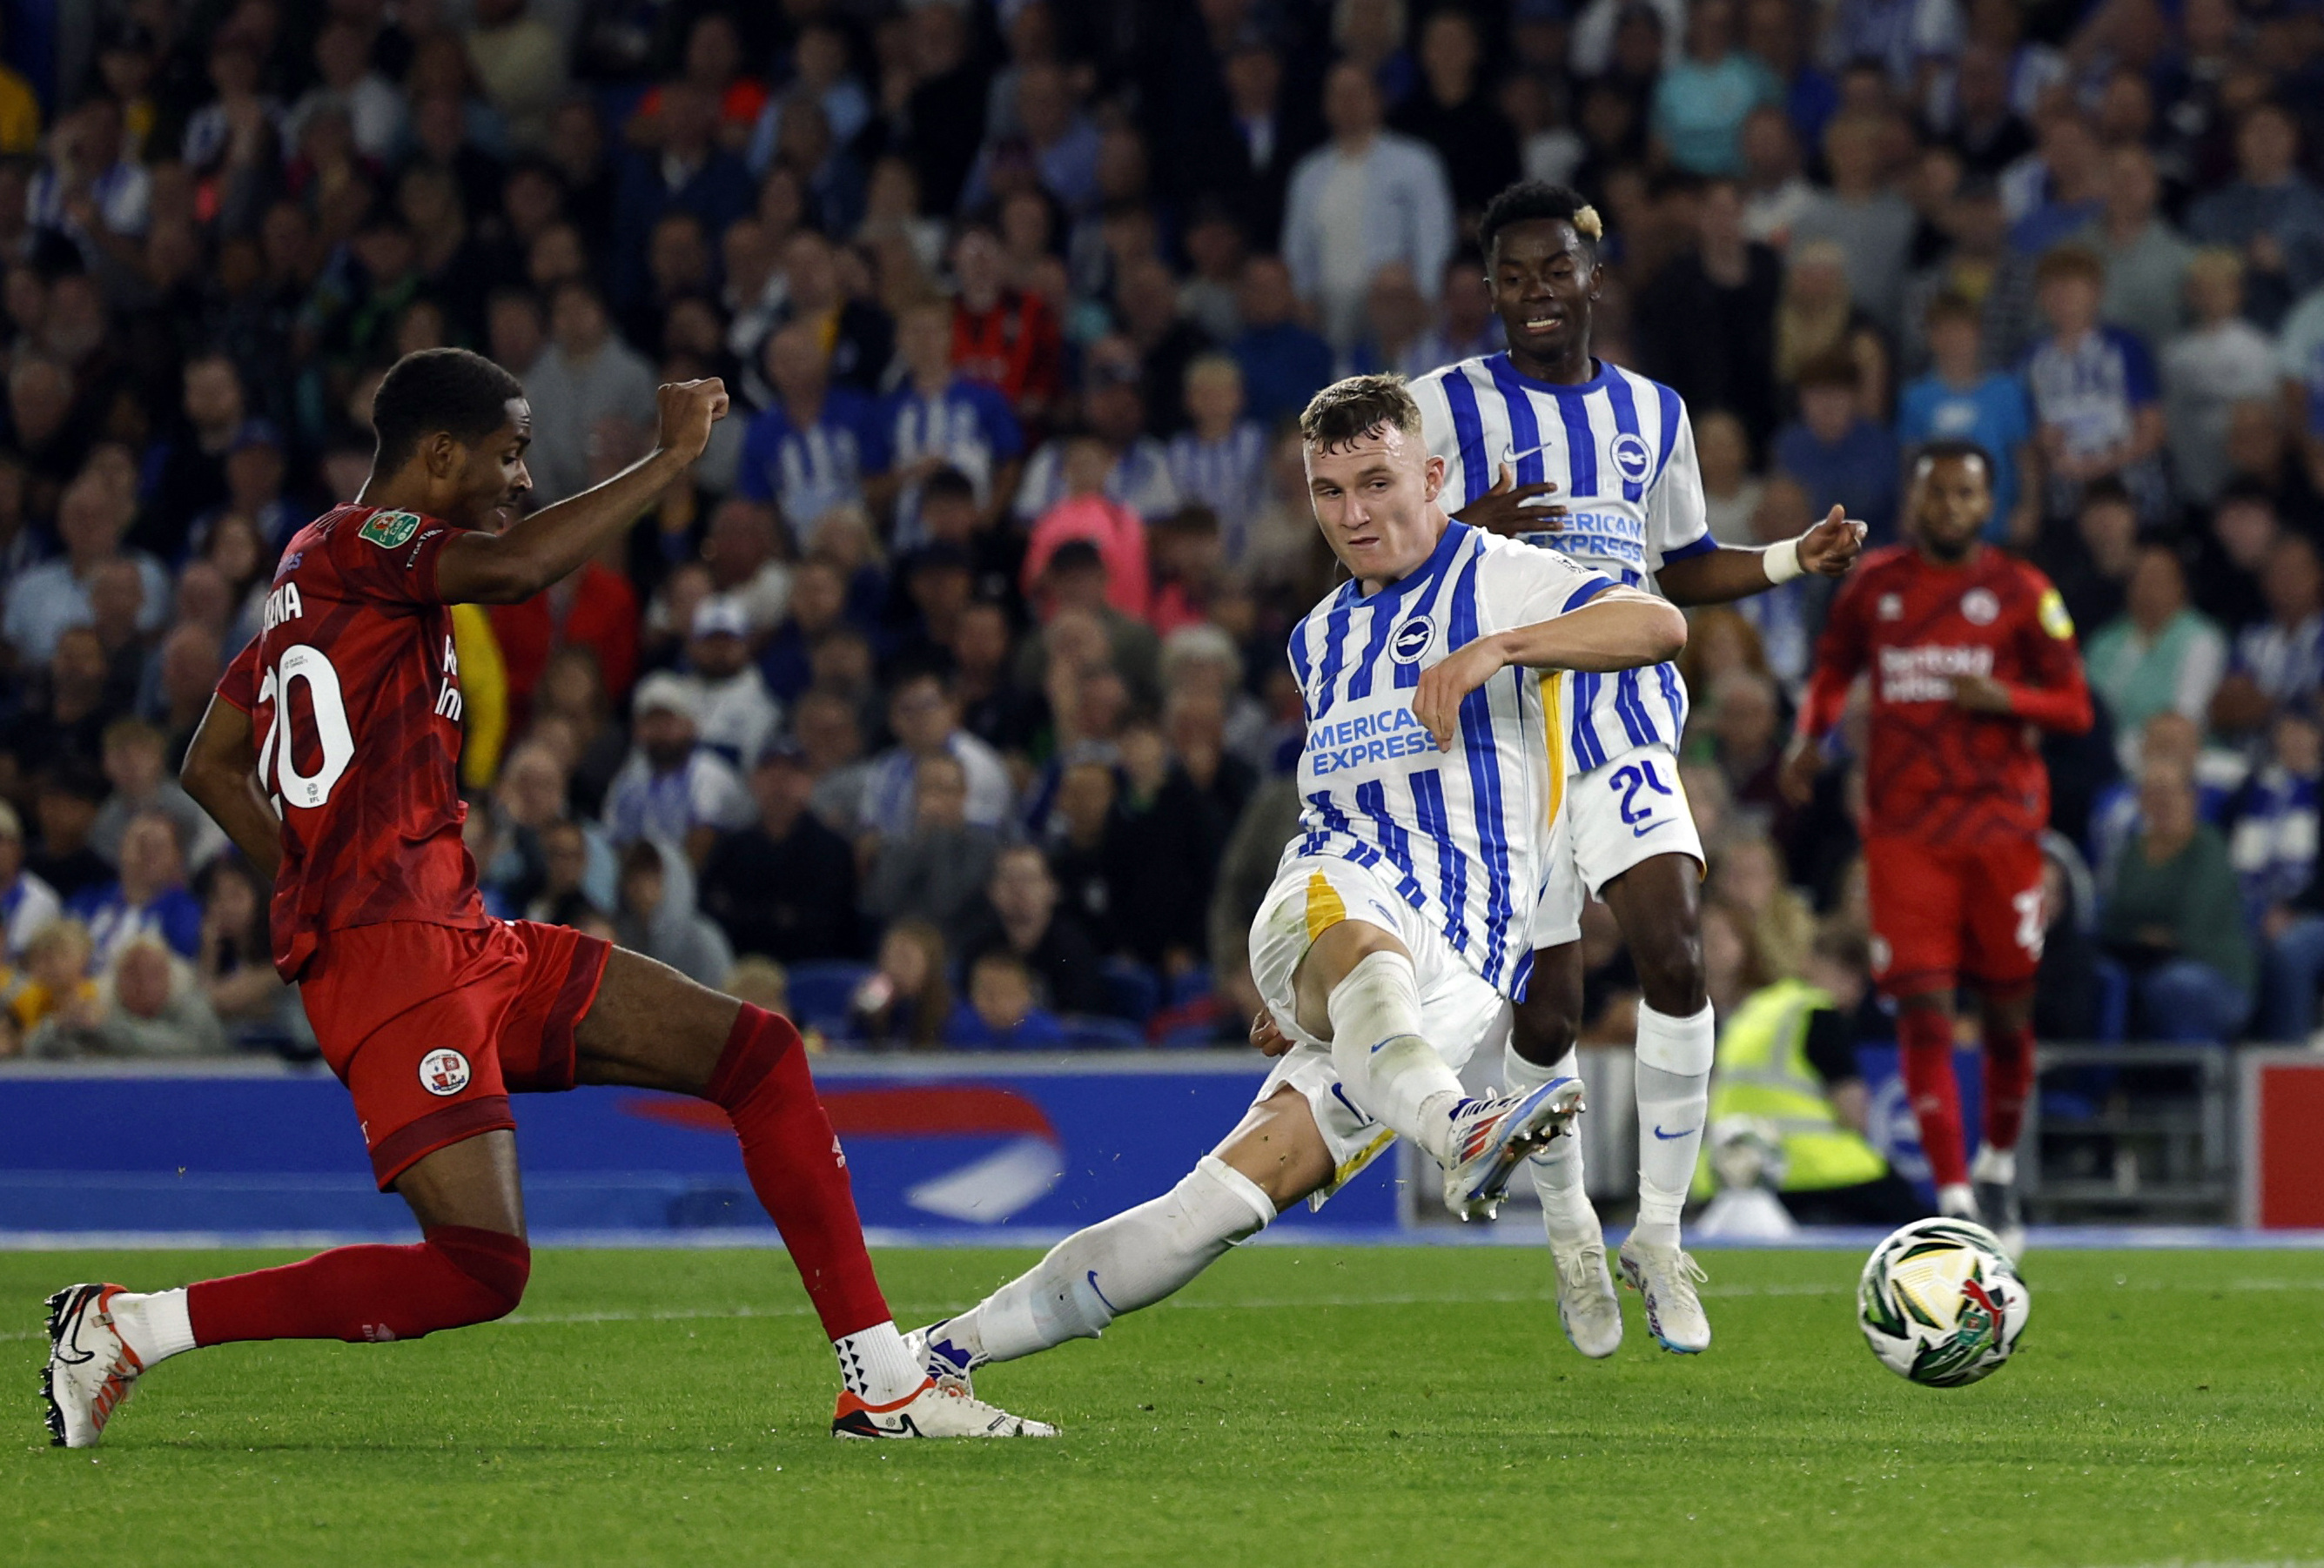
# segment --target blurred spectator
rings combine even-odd
[[[1151,519],[1176,510],[1180,501],[1163,443],[1146,432],[1143,374],[1134,346],[1122,337],[1104,337],[1092,344],[1084,354],[1087,434],[1056,438],[1044,444],[1028,464],[1013,506],[1019,518],[1031,524],[1075,491],[1065,471],[1067,458],[1076,442],[1095,442],[1105,463],[1097,490],[1141,517]]]
[[[1861,373],[1854,359],[1842,351],[1831,353],[1803,366],[1797,381],[1801,417],[1776,434],[1773,454],[1776,466],[1800,481],[1810,500],[1810,516],[1821,516],[1836,503],[1869,527],[1872,543],[1886,543],[1893,536],[1896,512],[1899,457],[1895,437],[1866,414],[1860,398]]]
[[[1653,104],[1654,133],[1677,168],[1696,175],[1729,176],[1741,171],[1739,142],[1742,124],[1753,107],[1781,101],[1784,87],[1766,64],[1736,47],[1736,7],[1732,0],[1693,0],[1685,28],[1683,54],[1657,81]]]
[[[1702,478],[1707,520],[1712,536],[1723,545],[1747,546],[1757,544],[1753,520],[1764,491],[1764,481],[1753,473],[1748,437],[1739,416],[1723,408],[1712,408],[1694,418],[1699,468]]]
[[[2193,598],[2197,606],[2234,636],[2267,614],[2259,580],[2267,557],[2282,531],[2272,495],[2248,479],[2229,481],[2210,510],[2209,525],[2191,543]]]
[[[761,651],[760,666],[770,692],[779,702],[794,701],[811,682],[810,650],[824,636],[841,626],[847,608],[845,576],[828,561],[811,558],[801,563],[792,574],[785,615]]]
[[[1774,326],[1783,272],[1781,261],[1770,248],[1745,238],[1739,189],[1723,178],[1707,182],[1694,202],[1694,243],[1664,266],[1639,298],[1637,340],[1641,369],[1680,392],[1695,421],[1699,443],[1706,418],[1720,410],[1742,420],[1754,449],[1763,450],[1775,429],[1777,400],[1774,378]]]
[[[927,922],[907,920],[891,924],[879,944],[876,970],[861,984],[851,999],[847,1026],[848,1038],[876,1049],[903,1047],[926,1050],[938,1044],[941,1029],[952,1013],[952,995],[946,975],[946,945],[942,932]]]
[[[90,973],[93,950],[88,929],[79,921],[65,916],[44,926],[27,945],[22,958],[23,971],[10,986],[6,1002],[18,1046],[40,1024],[54,1016],[77,1028],[93,1024],[99,1016],[99,992]]]
[[[1740,134],[1740,150],[1744,172],[1739,188],[1744,201],[1743,231],[1748,238],[1783,251],[1789,246],[1794,224],[1813,205],[1816,190],[1803,176],[1798,134],[1784,111],[1772,105],[1763,105],[1746,115]]]
[[[1068,1042],[1065,1030],[1058,1019],[1038,1003],[1031,970],[1023,959],[1007,949],[994,949],[980,955],[969,964],[969,995],[954,1008],[944,1030],[944,1043],[954,1048],[1017,1050],[1061,1048]]]
[[[1422,23],[1418,53],[1421,81],[1389,118],[1396,129],[1433,147],[1446,171],[1455,208],[1469,224],[1498,191],[1520,178],[1517,140],[1512,125],[1486,89],[1482,43],[1477,21],[1463,11],[1445,9],[1434,12]]]
[[[2186,271],[2196,252],[2157,209],[2162,190],[2153,156],[2147,148],[2134,143],[2116,146],[2107,152],[2101,216],[2074,237],[2076,242],[2093,251],[2105,269],[2106,284],[2101,302],[2102,316],[2150,344],[2162,344],[2174,335],[2187,317]]]
[[[705,986],[722,984],[733,963],[733,951],[716,925],[698,912],[696,904],[695,876],[685,852],[668,840],[649,837],[631,842],[622,855],[616,931],[621,946],[667,964]]]
[[[521,741],[508,753],[484,812],[489,818],[495,848],[490,857],[480,857],[479,882],[490,904],[497,901],[500,914],[524,914],[532,905],[551,903],[567,893],[578,892],[597,908],[612,908],[617,894],[617,863],[609,839],[593,823],[575,823],[569,815],[568,775],[561,752],[544,737]],[[553,865],[552,835],[567,825],[575,829],[578,860],[572,867]],[[481,808],[472,804],[470,821],[476,821]]]
[[[1333,141],[1301,160],[1292,174],[1287,192],[1281,248],[1298,294],[1315,308],[1329,340],[1344,348],[1359,335],[1364,296],[1375,270],[1390,261],[1403,261],[1432,297],[1441,278],[1453,232],[1452,193],[1440,159],[1427,145],[1382,127],[1381,90],[1360,66],[1345,60],[1333,66],[1325,78],[1324,113]]]
[[[721,233],[731,221],[752,209],[754,194],[748,170],[737,155],[716,140],[721,105],[698,83],[682,79],[663,83],[653,145],[631,150],[620,172],[613,234],[621,241],[610,261],[614,298],[625,303],[641,293],[645,280],[644,242],[663,213],[677,207],[693,214],[709,233]]]
[[[1786,735],[1777,687],[1768,674],[1729,665],[1709,682],[1704,710],[1712,756],[1733,803],[1757,811],[1772,827],[1784,805],[1776,779]]]
[[[919,795],[925,761],[947,756],[960,766],[962,795],[960,811],[963,821],[982,829],[996,829],[1008,819],[1013,793],[1006,767],[990,747],[962,727],[959,703],[945,675],[932,670],[906,674],[896,682],[888,701],[888,724],[898,743],[873,761],[866,778],[857,830],[889,839],[900,837],[929,820]]]
[[[1209,508],[1194,503],[1158,521],[1148,533],[1153,574],[1153,592],[1148,619],[1157,634],[1165,635],[1207,623],[1225,583],[1225,557],[1218,518]]]
[[[614,333],[602,296],[595,283],[576,277],[558,283],[551,293],[550,341],[535,363],[524,372],[525,390],[533,414],[533,444],[526,454],[539,500],[549,503],[578,492],[590,482],[591,445],[601,421],[610,417],[643,426],[654,418],[656,374],[651,364]]]
[[[2242,252],[2247,262],[2246,310],[2258,325],[2271,328],[2281,322],[2292,304],[2324,280],[2324,197],[2299,169],[2300,129],[2290,109],[2268,101],[2246,111],[2235,134],[2237,180],[2198,198],[2188,209],[2189,235],[2200,244],[2226,246]]]
[[[765,349],[765,368],[776,399],[750,422],[737,481],[738,493],[752,501],[777,507],[797,538],[812,546],[816,523],[833,509],[862,502],[866,481],[886,470],[886,445],[876,406],[860,391],[829,383],[826,360],[815,326],[795,321],[770,335]]]
[[[1038,431],[1052,417],[1063,391],[1063,341],[1055,304],[1008,284],[1006,261],[998,234],[988,225],[972,222],[962,229],[952,253],[958,287],[953,311],[953,363],[962,376],[1000,390],[1022,424]]]
[[[1937,298],[1950,292],[1967,301],[1973,310],[1976,327],[1974,364],[1983,370],[2015,372],[2037,330],[2033,261],[2011,250],[2006,240],[2006,220],[1997,192],[1987,180],[1967,182],[1941,206],[1937,225],[1943,246],[1937,259],[1911,276],[1904,293],[1901,357],[1905,373],[1916,373],[1929,367],[1933,351],[1928,334],[1929,312]]]
[[[2162,381],[2172,477],[2181,500],[2201,506],[2215,499],[2229,476],[2225,450],[2234,404],[2275,393],[2277,353],[2273,341],[2241,316],[2243,262],[2233,252],[2213,249],[2198,253],[2186,272],[2186,294],[2194,326],[2168,343],[2162,354]]]
[[[971,965],[989,952],[1007,952],[1028,967],[1048,1004],[1060,1012],[1082,1013],[1103,1012],[1110,997],[1096,948],[1078,920],[1058,907],[1060,890],[1040,849],[1029,845],[1013,845],[999,852],[984,891],[984,903],[967,928],[961,951]]]
[[[99,812],[90,835],[91,847],[109,862],[119,863],[123,838],[131,821],[152,812],[169,819],[192,867],[198,870],[228,846],[224,831],[190,798],[166,767],[164,738],[157,729],[136,718],[123,718],[107,724],[102,738],[102,767],[114,790]]]
[[[1795,392],[1798,378],[1806,364],[1840,351],[1855,361],[1859,373],[1858,394],[1865,408],[1884,408],[1888,390],[1891,358],[1883,333],[1869,315],[1849,300],[1844,251],[1831,241],[1812,240],[1796,244],[1789,253],[1775,326],[1775,374],[1784,392]]]
[[[1191,427],[1170,438],[1167,461],[1174,485],[1182,497],[1209,508],[1220,522],[1227,560],[1239,561],[1243,555],[1250,517],[1264,491],[1267,439],[1263,426],[1245,417],[1242,371],[1231,355],[1209,353],[1194,361],[1187,370],[1184,397]]]
[[[2172,1042],[2226,1042],[2236,1038],[2251,1009],[2255,962],[2242,915],[2240,894],[2227,849],[2216,830],[2197,820],[2193,780],[2176,766],[2150,764],[2139,781],[2140,821],[2116,861],[2103,906],[2101,935],[2109,951],[2132,972],[2140,1037]]]
[[[157,562],[141,553],[122,553],[122,543],[131,521],[133,503],[127,496],[115,494],[97,472],[88,470],[68,485],[58,506],[58,533],[65,553],[60,558],[25,569],[8,586],[0,629],[23,660],[44,665],[54,656],[60,638],[67,628],[89,625],[94,618],[90,592],[98,573],[108,562],[124,558],[136,564],[143,591],[136,622],[141,632],[159,631],[171,598],[169,580]]]
[[[1769,977],[1795,977],[1803,972],[1813,938],[1815,923],[1812,911],[1798,893],[1785,884],[1783,858],[1772,841],[1759,835],[1730,834],[1712,869],[1706,890],[1708,901],[1730,911],[1748,930],[1753,951]]]
[[[69,904],[83,893],[101,887],[114,878],[113,867],[89,846],[88,839],[108,787],[93,762],[68,754],[44,767],[34,782],[34,809],[40,837],[25,861],[29,869],[51,886]]]
[[[11,964],[22,962],[31,939],[60,917],[63,904],[55,889],[26,866],[26,840],[22,821],[13,805],[0,799],[0,960]]]
[[[2214,726],[2230,736],[2256,731],[2272,706],[2314,693],[2324,682],[2324,573],[2320,573],[2317,547],[2301,535],[2281,534],[2266,552],[2259,584],[2268,619],[2245,628],[2236,637],[2228,676],[2221,684],[2210,712]]]
[[[2059,518],[2074,512],[2082,487],[2101,477],[2115,477],[2127,489],[2144,520],[2159,520],[2170,496],[2160,454],[2166,436],[2153,365],[2145,345],[2122,329],[2099,323],[2098,307],[2104,280],[2102,266],[2091,253],[2069,245],[2049,252],[2036,269],[2039,300],[2051,334],[2030,356],[2026,371],[2047,481],[2047,509]]]
[[[720,831],[742,827],[754,817],[750,794],[731,764],[700,742],[700,711],[695,692],[678,676],[659,672],[640,683],[632,706],[635,745],[607,791],[604,819],[616,843],[626,845],[641,839],[656,839],[680,845],[698,863]]]
[[[25,1041],[25,1054],[37,1059],[100,1056],[156,1058],[217,1055],[225,1051],[226,1041],[218,1021],[189,963],[150,932],[128,940],[97,984],[94,1006],[68,1006],[55,1011],[30,1032]]]
[[[2141,731],[2153,714],[2168,710],[2203,723],[2227,665],[2227,642],[2217,625],[2187,604],[2185,572],[2174,550],[2155,543],[2141,548],[2129,580],[2126,615],[2098,628],[2084,645],[2090,685],[2105,703],[2117,732],[2125,740]]]
[[[2101,480],[2084,488],[2070,534],[2053,527],[2044,536],[2034,557],[2058,589],[2073,624],[2084,636],[2115,620],[2124,610],[2131,574],[2136,563],[2140,525],[2136,509],[2126,491],[2116,481]]]
[[[2098,1032],[2098,950],[2096,937],[2096,889],[2089,869],[2070,840],[2053,831],[2045,835],[2042,907],[2045,928],[2042,955],[2036,976],[2034,1024],[2037,1038],[2066,1040],[2093,1039]]]
[[[237,1043],[286,1041],[309,1032],[297,991],[280,977],[273,967],[269,939],[269,901],[272,891],[238,856],[224,856],[211,862],[196,879],[195,890],[204,911],[195,968],[203,995],[227,1036]]]
[[[1061,890],[1064,903],[1103,953],[1118,949],[1115,919],[1120,902],[1112,887],[1109,838],[1119,787],[1113,766],[1093,754],[1064,762],[1059,775],[1048,827],[1050,865]]]
[[[83,889],[68,900],[70,912],[88,925],[98,967],[109,967],[134,937],[149,933],[160,937],[178,955],[190,959],[198,952],[203,911],[186,885],[184,860],[173,821],[161,811],[146,811],[130,820],[120,843],[118,879],[103,886]]]
[[[853,295],[842,280],[839,254],[824,234],[804,228],[783,241],[784,322],[811,327],[830,382],[869,395],[881,388],[894,349],[893,323],[879,306]]]
[[[740,602],[722,596],[705,600],[695,610],[687,650],[687,681],[699,722],[700,742],[742,769],[752,768],[781,722],[781,711],[751,656],[749,616]]]
[[[939,472],[951,469],[968,479],[979,515],[994,517],[1015,488],[1025,448],[1021,430],[1005,398],[992,387],[955,371],[951,309],[941,301],[930,301],[907,311],[900,319],[898,344],[905,377],[882,404],[886,444],[899,486],[892,540],[899,548],[908,548],[927,537],[921,513],[923,487]]]
[[[70,761],[95,766],[102,754],[102,734],[115,714],[108,700],[108,674],[105,648],[94,628],[78,625],[61,631],[47,672],[44,704],[23,708],[6,727],[7,750],[20,775],[36,768]]]
[[[1243,371],[1246,398],[1252,417],[1268,426],[1298,413],[1315,391],[1331,381],[1333,353],[1329,344],[1298,320],[1291,272],[1281,259],[1261,254],[1246,261],[1239,298],[1242,330],[1230,349]]]
[[[2040,116],[2036,153],[2009,168],[2002,176],[2004,196],[2012,221],[2009,243],[2022,254],[2037,258],[2104,215],[2107,174],[2102,146],[2091,124],[2070,104],[2058,104]]]
[[[969,773],[952,754],[932,752],[913,766],[913,822],[905,830],[880,834],[857,901],[872,921],[926,920],[954,944],[967,927],[1000,848],[1000,833],[969,819]]]
[[[2229,802],[2227,819],[2230,857],[2254,919],[2259,948],[2258,1007],[2251,1032],[2259,1040],[2304,1043],[2315,1027],[2319,981],[2324,977],[2324,888],[2319,888],[2316,832],[2320,775],[2324,775],[2324,732],[2311,706],[2301,705],[2280,711],[2272,727],[2272,755]]]
[[[764,755],[751,777],[760,813],[756,823],[720,836],[706,859],[701,876],[700,907],[723,928],[737,951],[776,958],[788,964],[851,957],[858,950],[854,857],[848,842],[817,818],[808,807],[816,783],[797,742],[779,742]]]
[[[1102,848],[1114,938],[1119,947],[1172,975],[1186,973],[1201,962],[1204,925],[1217,856],[1227,837],[1232,818],[1222,821],[1184,769],[1176,764],[1161,734],[1148,724],[1136,724],[1123,731],[1120,743],[1120,780]]]
[[[1123,616],[1143,619],[1152,602],[1146,525],[1136,510],[1106,493],[1108,454],[1103,445],[1091,436],[1068,437],[1060,468],[1063,495],[1032,524],[1019,583],[1028,599],[1052,607],[1077,597],[1067,584],[1095,576],[1101,581],[1103,601]]]
[[[1010,120],[1006,131],[991,124],[961,197],[962,206],[973,210],[988,205],[1003,169],[1026,171],[1070,211],[1077,213],[1091,207],[1097,195],[1098,129],[1074,101],[1074,88],[1065,72],[1054,63],[1035,60],[1015,69]]]
[[[1907,452],[1934,439],[1972,440],[1991,457],[1993,509],[1986,536],[1995,543],[2029,544],[2038,535],[2041,515],[2034,487],[2025,481],[2038,472],[2032,413],[2023,384],[2014,372],[1982,370],[1979,363],[1979,309],[1962,295],[1946,292],[1929,301],[1924,322],[1933,365],[1928,373],[1904,387],[1899,401],[1896,434],[1900,445]]]
[[[1831,185],[1817,191],[1789,226],[1791,245],[1824,239],[1839,244],[1844,257],[1850,299],[1885,330],[1893,333],[1900,323],[1903,289],[1915,219],[1911,205],[1884,184],[1880,176],[1886,123],[1877,115],[1857,112],[1836,115],[1825,130],[1824,151]]]
[[[511,142],[521,148],[538,149],[549,144],[553,111],[567,91],[567,67],[562,41],[549,23],[528,14],[526,0],[474,0],[471,25],[464,39],[467,58],[487,100],[506,123]]]

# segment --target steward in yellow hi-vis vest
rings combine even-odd
[[[1783,978],[1755,992],[1720,1021],[1711,1093],[1709,1123],[1715,1132],[1723,1118],[1750,1116],[1772,1127],[1780,1141],[1784,1167],[1778,1197],[1802,1224],[1891,1224],[1921,1216],[1927,1206],[1859,1132],[1862,1100],[1852,1015],[1866,986],[1860,941],[1829,932],[1819,938],[1809,967],[1813,979]],[[1696,1197],[1710,1197],[1712,1187],[1707,1154],[1693,1185]]]

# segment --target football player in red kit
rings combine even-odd
[[[1915,542],[1868,555],[1833,602],[1783,778],[1787,795],[1804,802],[1858,675],[1869,675],[1865,843],[1877,980],[1896,1004],[1903,1071],[1945,1215],[1978,1217],[2015,1249],[2021,1240],[2014,1157],[2033,1071],[2031,1010],[2045,926],[2040,834],[2048,823],[2048,775],[2037,747],[2042,730],[2085,731],[2094,716],[2071,624],[2058,593],[2036,568],[1979,542],[1992,509],[1990,458],[1973,444],[1938,441],[1918,454],[1908,512]],[[1974,1173],[1968,1166],[1951,1058],[1954,998],[1964,983],[1978,995],[1984,1050],[1984,1134]]]
[[[833,1430],[844,1437],[1045,1435],[1053,1432],[935,1384],[902,1344],[870,1264],[838,1142],[816,1095],[798,1034],[787,1019],[705,988],[656,962],[570,929],[489,917],[477,894],[456,776],[462,703],[448,606],[525,601],[596,556],[699,456],[729,399],[716,379],[660,387],[656,450],[606,482],[519,519],[531,414],[517,379],[474,353],[439,348],[401,359],[376,390],[374,465],[355,502],[327,512],[290,538],[274,574],[259,635],[231,665],[188,749],[184,784],[274,887],[270,926],[278,972],[298,984],[325,1059],[350,1091],[379,1187],[405,1199],[424,1237],[417,1246],[347,1246],[284,1267],[142,1295],[114,1285],[76,1285],[51,1297],[46,1397],[53,1442],[88,1447],[142,1374],[168,1355],[229,1342],[290,1338],[387,1342],[502,1317],[520,1302],[530,1270],[509,1095],[609,1083],[692,1094],[719,1105],[733,1123],[751,1184],[778,1226],[839,1358],[844,1383]]]

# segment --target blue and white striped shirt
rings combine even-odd
[[[1230,564],[1240,563],[1251,519],[1267,501],[1268,439],[1264,428],[1255,421],[1239,421],[1223,438],[1207,442],[1191,428],[1174,436],[1167,448],[1169,473],[1182,499],[1209,507],[1218,517],[1224,557]]]
[[[1614,585],[1555,552],[1541,551],[1452,522],[1426,563],[1370,597],[1351,582],[1321,602],[1292,631],[1288,655],[1303,693],[1308,732],[1297,767],[1304,832],[1286,848],[1286,863],[1303,857],[1342,857],[1379,872],[1489,985],[1521,999],[1532,963],[1532,913],[1548,876],[1545,829],[1560,810],[1568,766],[1562,752],[1561,677],[1513,667],[1501,671],[1463,700],[1453,748],[1441,753],[1411,707],[1423,672],[1480,636],[1552,620]]]
[[[1553,550],[1624,585],[1649,589],[1663,563],[1713,550],[1690,421],[1681,399],[1669,388],[1601,361],[1592,380],[1572,386],[1538,381],[1517,371],[1505,353],[1452,364],[1413,384],[1428,451],[1447,463],[1442,503],[1455,514],[1494,488],[1503,466],[1512,468],[1517,486],[1551,481],[1559,488],[1545,500],[1569,509],[1559,529],[1523,536],[1526,543]],[[1570,764],[1584,773],[1639,745],[1679,745],[1688,711],[1688,695],[1674,665],[1664,665],[1607,675],[1576,674],[1572,681]]]

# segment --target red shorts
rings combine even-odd
[[[2040,962],[2046,923],[2043,894],[2043,857],[2037,840],[2021,838],[1957,848],[1880,837],[1865,844],[1873,941],[1874,977],[1886,995],[1900,997],[1933,991],[1950,993],[1961,980],[1991,987],[2031,983]]]
[[[351,1092],[381,1190],[429,1153],[487,1131],[514,1127],[508,1094],[570,1089],[576,1075],[575,1028],[595,1000],[612,945],[568,928],[518,920],[467,929],[402,921],[331,931],[317,949],[300,982],[301,999],[327,1063]]]

